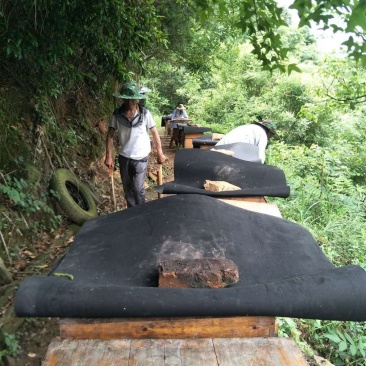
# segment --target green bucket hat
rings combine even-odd
[[[145,99],[146,97],[145,95],[141,94],[140,93],[137,86],[134,82],[130,82],[123,85],[119,92],[116,92],[112,95],[115,97],[125,99]]]
[[[277,136],[275,124],[271,121],[263,121],[259,122],[253,122],[253,123],[263,127],[267,130],[272,133],[276,136]]]

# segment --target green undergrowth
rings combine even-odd
[[[66,168],[81,176],[87,176],[90,163],[103,156],[105,147],[105,136],[100,131],[100,122],[107,119],[112,110],[112,97],[107,93],[101,92],[98,97],[86,88],[68,92],[56,98],[52,98],[46,95],[29,95],[26,91],[14,88],[0,88],[0,124],[2,128],[0,139],[0,228],[3,243],[0,247],[0,254],[7,266],[15,261],[23,248],[32,247],[32,242],[39,233],[52,231],[59,226],[63,218],[55,212],[57,197],[57,193],[49,189],[50,177],[57,168]]]
[[[10,88],[5,88],[0,91],[0,98],[2,101],[0,104],[0,123],[2,131],[0,135],[0,166],[2,170],[8,172],[13,171],[19,167],[19,161],[16,159],[20,156],[31,156],[31,146],[29,136],[31,134],[32,126],[27,118],[25,109],[27,108],[24,94],[19,93],[18,89],[8,87]]]
[[[5,356],[9,356],[13,357],[17,356],[20,349],[20,346],[18,341],[15,335],[13,334],[9,334],[5,333],[4,338],[4,345],[2,349],[0,351],[0,365],[4,365],[3,361],[2,363],[2,358]]]
[[[347,166],[342,164],[342,158],[327,148],[314,147],[308,148],[303,146],[291,147],[278,144],[272,147],[270,153],[270,164],[278,166],[284,170],[288,184],[291,188],[290,198],[284,199],[272,199],[279,207],[284,218],[304,226],[311,232],[320,247],[329,259],[335,266],[358,265],[366,269],[366,224],[365,203],[366,191],[364,186],[358,184],[358,180],[353,178]],[[349,365],[366,366],[366,322],[359,322],[280,318],[280,336],[293,337],[304,352],[311,356],[317,354],[329,360],[336,366]]]

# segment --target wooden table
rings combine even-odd
[[[72,366],[76,365],[95,366],[126,366],[130,365],[153,366],[175,366],[179,365],[192,366],[202,365],[209,366],[304,366],[308,364],[293,339],[287,338],[204,338],[202,339],[157,339],[135,340],[128,339],[110,340],[81,340],[77,339],[53,340],[50,345],[43,366]]]
[[[157,365],[168,366],[184,365],[189,366],[203,365],[208,366],[242,366],[246,365],[287,366],[293,365],[300,366],[308,365],[300,350],[292,339],[286,338],[277,338],[277,325],[274,317],[249,316],[216,318],[208,317],[174,318],[99,319],[82,319],[66,318],[60,320],[60,334],[61,338],[53,340],[49,346],[43,366],[70,366],[75,365],[95,366],[134,365],[153,366]]]
[[[232,317],[148,318],[88,319],[68,318],[60,319],[60,337],[53,340],[49,346],[43,366],[71,366],[75,365],[96,366],[130,366],[134,365],[151,366],[199,366],[308,366],[307,361],[293,339],[277,337],[278,327],[274,317],[260,316],[237,316]],[[242,208],[281,217],[280,213],[276,205],[267,203],[264,197],[234,197],[219,200]]]
[[[183,129],[183,146],[185,149],[188,148],[193,148],[193,139],[201,138],[204,134],[204,133],[212,131],[210,130],[212,129],[208,127],[190,126],[184,126]]]

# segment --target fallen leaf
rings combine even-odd
[[[41,269],[46,268],[49,266],[46,264],[42,264],[44,265],[40,265],[36,266],[36,267]]]
[[[14,265],[14,269],[19,271],[20,270],[24,269],[25,268],[27,264],[25,260],[20,260],[19,262]]]
[[[32,258],[32,259],[36,258],[36,255],[33,253],[27,250],[24,250],[23,253],[30,258]]]

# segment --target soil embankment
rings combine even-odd
[[[5,326],[10,337],[8,340],[12,347],[19,343],[19,351],[17,357],[4,356],[4,365],[29,366],[39,366],[44,358],[49,344],[52,339],[58,336],[59,332],[58,318],[44,318],[20,319],[15,316],[12,305],[18,284],[27,277],[35,275],[46,275],[50,270],[55,262],[66,252],[79,228],[79,227],[65,217],[61,226],[51,233],[44,233],[32,246],[31,250],[24,250],[18,260],[13,263],[9,270],[15,282],[0,288],[1,294],[0,310],[2,317],[0,326]],[[97,198],[97,206],[99,215],[105,215],[114,211],[111,183],[108,171],[103,162],[105,157],[101,157],[88,166],[89,172],[85,172],[85,176],[89,176],[87,183],[93,190]],[[161,131],[161,137],[164,153],[169,160],[163,165],[163,182],[173,181],[173,166],[175,149],[169,148],[170,137],[165,137]],[[155,180],[157,175],[158,165],[156,161],[156,155],[152,152],[149,163],[149,178],[146,182],[146,195],[147,201],[157,199],[158,195],[154,188],[156,184]],[[117,210],[126,209],[119,172],[114,170],[114,179]],[[16,339],[11,338],[15,332]]]

